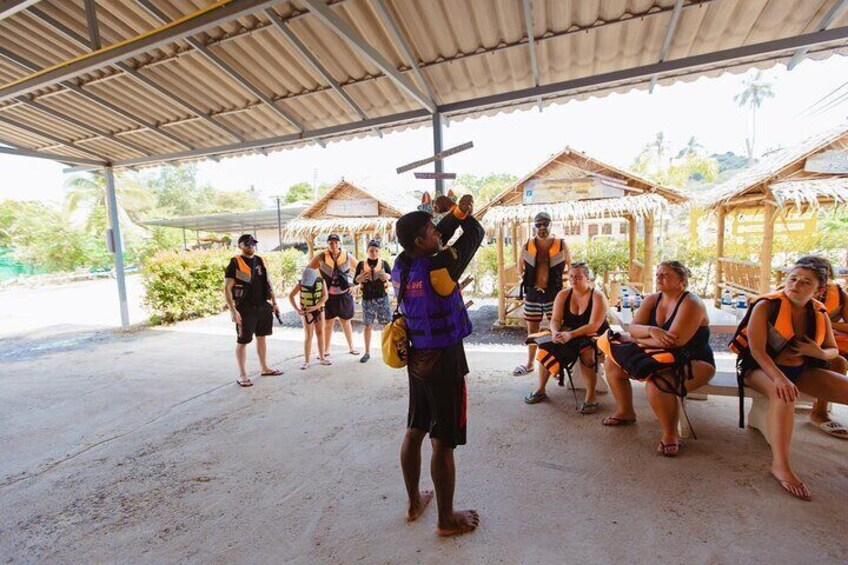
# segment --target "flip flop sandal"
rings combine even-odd
[[[658,453],[659,453],[666,457],[676,457],[680,452],[683,446],[683,442],[681,439],[676,442],[666,444],[660,441],[657,449]]]
[[[524,402],[527,404],[533,404],[538,403],[548,398],[546,393],[533,392],[524,397]]]
[[[611,427],[632,425],[636,422],[636,418],[629,419],[625,419],[611,416],[602,420],[602,425]]]
[[[348,352],[350,353],[348,354],[353,355],[360,355],[360,352],[356,350],[352,350]]]
[[[305,362],[300,365],[300,370],[305,370],[309,368],[310,364],[309,362]]]
[[[590,402],[582,402],[578,410],[582,414],[587,415],[597,413],[600,406],[599,402],[588,403]]]
[[[332,362],[328,359],[325,358],[325,359],[320,360],[319,363],[320,365],[327,366],[332,365]]]
[[[264,377],[273,376],[279,376],[283,374],[282,370],[275,369],[268,372],[265,372],[261,373],[261,376],[266,376]]]
[[[848,428],[847,428],[839,422],[830,421],[814,424],[823,432],[833,437],[844,440],[848,439]]]
[[[533,367],[528,367],[522,364],[517,366],[512,372],[513,376],[523,376],[529,374],[533,372]]]
[[[237,384],[242,387],[247,387],[254,386],[252,382],[249,378],[243,379],[239,376],[236,380]]]

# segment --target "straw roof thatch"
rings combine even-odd
[[[537,212],[544,211],[550,213],[555,221],[577,221],[594,218],[631,216],[639,217],[658,212],[671,204],[681,204],[687,202],[687,197],[677,190],[661,186],[637,174],[602,161],[567,146],[563,151],[553,155],[531,172],[480,209],[478,215],[487,226],[519,221],[531,221]],[[624,197],[565,201],[556,203],[523,205],[525,185],[531,181],[560,180],[590,180],[603,185],[626,189]]]
[[[415,197],[409,192],[402,191],[392,192],[380,189],[365,189],[343,180],[330,189],[327,193],[306,209],[295,219],[289,222],[284,229],[283,236],[286,241],[295,242],[323,234],[336,233],[349,233],[354,234],[366,232],[388,234],[393,233],[395,221],[406,212],[414,210],[417,204]],[[328,207],[332,201],[355,200],[367,200],[377,200],[377,214],[366,216],[351,216],[341,217],[328,214]]]
[[[780,207],[792,207],[797,208],[814,207],[820,204],[845,203],[848,174],[829,174],[804,171],[807,159],[830,150],[848,151],[848,121],[811,136],[793,146],[780,150],[765,158],[753,167],[739,173],[727,181],[704,193],[698,198],[699,203],[710,210],[721,206],[730,207],[758,207],[766,200],[774,202]]]

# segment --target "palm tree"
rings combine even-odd
[[[87,212],[86,229],[92,231],[96,230],[103,217],[102,210],[106,209],[106,188],[105,177],[98,174],[85,174],[72,177],[65,183],[67,189],[65,202],[67,211],[71,214],[81,211]],[[124,223],[141,224],[140,213],[150,209],[155,205],[155,199],[151,193],[138,179],[135,175],[120,175],[116,178],[115,185],[119,219]]]
[[[679,159],[685,156],[692,155],[696,155],[700,150],[704,149],[703,145],[698,142],[695,136],[691,136],[684,147],[679,151],[675,158]]]
[[[769,98],[774,98],[774,92],[771,83],[765,80],[760,69],[753,76],[748,78],[743,82],[744,88],[741,92],[734,96],[734,101],[741,107],[749,107],[751,115],[751,135],[746,141],[746,147],[748,155],[748,162],[749,166],[753,163],[756,134],[756,113],[764,101]]]

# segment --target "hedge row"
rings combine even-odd
[[[144,301],[151,314],[151,323],[169,323],[216,314],[227,308],[223,293],[224,271],[229,261],[238,251],[223,249],[184,252],[162,252],[149,259],[142,270],[145,293]],[[293,249],[280,252],[268,252],[261,255],[267,266],[277,298],[282,298],[284,291],[291,287],[298,278],[306,260],[305,254]]]

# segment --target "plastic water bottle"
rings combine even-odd
[[[722,296],[721,301],[722,306],[732,306],[733,302],[733,298],[731,292],[727,289],[723,292]]]
[[[625,292],[622,297],[622,307],[625,309],[629,309],[631,304],[631,299],[629,293]]]
[[[634,308],[638,309],[641,305],[643,297],[640,293],[636,293],[634,296],[633,300],[633,304]]]
[[[736,305],[736,314],[739,318],[743,317],[748,306],[747,299],[744,294],[740,294],[737,298]]]

